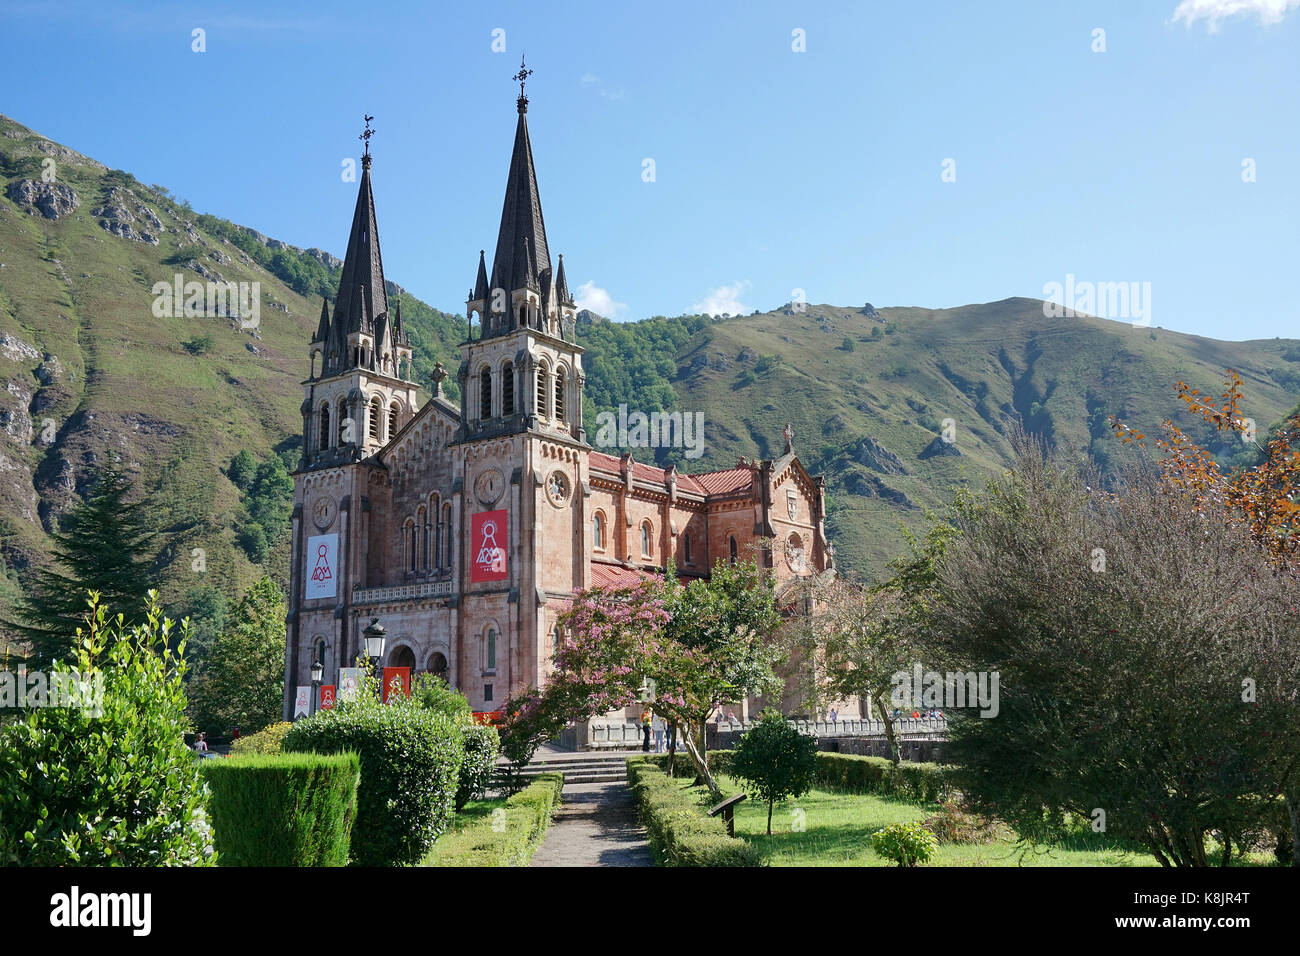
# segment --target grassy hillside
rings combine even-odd
[[[214,216],[197,214],[163,187],[144,185],[0,116],[0,482],[0,604],[13,596],[26,569],[45,558],[49,530],[109,453],[123,457],[153,497],[161,532],[157,577],[171,607],[185,609],[215,591],[233,598],[265,569],[284,581],[285,541],[273,535],[264,565],[254,565],[239,530],[251,511],[284,517],[275,502],[254,501],[225,474],[235,453],[246,450],[259,463],[296,463],[308,342],[317,324],[321,295],[333,296],[341,263],[320,249],[300,250]],[[1228,365],[1243,375],[1252,414],[1262,431],[1295,405],[1300,385],[1300,349],[1295,341],[1223,342],[1096,319],[1048,319],[1037,300],[1013,299],[946,310],[811,305],[722,320],[695,315],[619,324],[584,315],[577,332],[587,351],[587,419],[624,401],[632,410],[672,409],[705,413],[704,458],[687,461],[680,450],[632,449],[640,460],[678,461],[686,471],[731,466],[739,456],[780,454],[782,427],[791,421],[799,454],[830,481],[831,530],[842,566],[876,572],[901,548],[901,528],[947,500],[954,485],[979,480],[1008,461],[1007,428],[1017,418],[1061,450],[1109,459],[1119,454],[1104,418],[1117,412],[1148,432],[1179,408],[1171,387],[1178,378],[1214,393]],[[260,283],[261,325],[246,331],[235,316],[156,317],[153,284],[179,275]],[[416,348],[416,372],[425,383],[436,360],[455,370],[465,322],[394,288]],[[937,441],[945,419],[953,420],[956,443]],[[342,221],[322,242],[343,242],[349,224]],[[195,547],[206,552],[206,570],[193,571]],[[270,475],[252,487],[280,488],[284,483]],[[52,159],[55,182],[42,182]]]

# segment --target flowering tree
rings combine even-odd
[[[718,565],[710,582],[677,583],[675,574],[648,577],[632,585],[596,587],[578,593],[560,622],[562,637],[555,656],[556,669],[543,690],[532,689],[507,701],[502,731],[504,753],[516,766],[527,762],[538,745],[558,734],[565,724],[641,702],[676,725],[700,731],[698,740],[689,732],[680,738],[702,781],[715,791],[719,788],[708,768],[702,726],[717,702],[772,691],[777,683],[772,667],[777,655],[767,636],[778,621],[771,583],[754,565]]]

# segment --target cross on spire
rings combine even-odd
[[[534,71],[525,67],[524,56],[521,55],[521,64],[519,72],[511,78],[520,83],[520,94],[517,102],[520,114],[526,111],[528,100],[525,94],[525,82]]]
[[[365,122],[365,128],[363,132],[358,138],[364,142],[363,166],[369,168],[371,161],[369,151],[369,140],[374,134],[375,130],[371,128],[370,124],[374,117],[373,115],[367,115],[363,114]]]

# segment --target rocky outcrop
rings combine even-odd
[[[11,361],[28,364],[41,358],[41,353],[35,348],[18,337],[8,333],[2,333],[0,337],[0,355]]]
[[[853,471],[848,474],[845,479],[845,487],[852,494],[863,497],[880,499],[910,509],[916,509],[916,505],[906,494],[885,484],[881,479],[874,475]]]
[[[150,207],[139,201],[137,197],[122,188],[114,186],[109,192],[103,205],[92,210],[92,215],[98,219],[100,226],[111,234],[129,240],[152,245],[159,245],[157,234],[165,231],[160,220]],[[143,231],[146,226],[155,232]],[[134,228],[138,222],[140,230]]]
[[[343,261],[323,250],[316,248],[307,248],[306,254],[316,259],[331,270],[336,270],[342,267]]]
[[[47,219],[56,220],[76,209],[79,204],[79,199],[75,191],[69,186],[55,182],[45,182],[27,179],[11,182],[6,191],[8,198],[30,215],[38,214]]]
[[[923,461],[938,456],[960,456],[961,452],[954,443],[945,442],[941,437],[935,437],[917,457]]]
[[[883,474],[906,475],[907,471],[901,459],[870,436],[866,436],[857,446],[854,456],[856,461],[863,465]]]

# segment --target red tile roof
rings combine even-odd
[[[721,494],[736,491],[749,486],[752,481],[752,470],[747,467],[741,466],[735,468],[692,475],[679,473],[677,477],[679,488],[703,495]],[[590,464],[593,469],[621,475],[621,459],[594,450],[590,455]],[[644,463],[633,461],[633,477],[659,484],[664,483],[666,474],[663,469]]]
[[[648,572],[641,571],[616,565],[612,565],[592,562],[591,567],[591,583],[593,587],[601,587],[608,586],[619,587],[632,586],[651,576]]]

